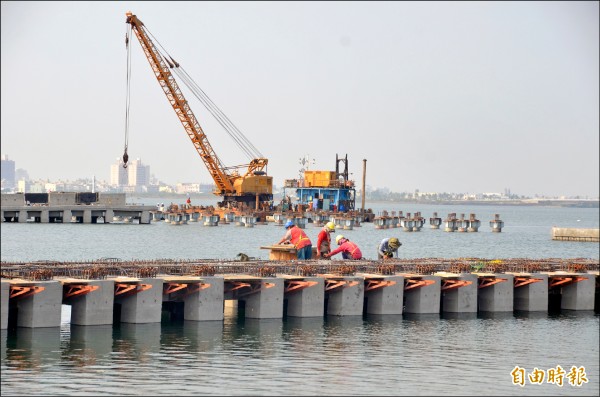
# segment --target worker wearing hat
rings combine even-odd
[[[327,254],[322,255],[327,258],[335,255],[341,252],[344,259],[349,259],[358,260],[362,259],[362,255],[361,251],[357,245],[342,235],[338,235],[336,238],[336,243],[338,244],[338,248]]]
[[[331,238],[330,234],[335,232],[335,224],[331,221],[326,223],[318,235],[317,240],[317,257],[323,257],[323,254],[328,254],[331,250]]]
[[[281,240],[276,244],[289,243],[293,244],[297,251],[297,259],[312,259],[312,244],[310,240],[304,231],[296,225],[294,223],[292,220],[288,220],[284,226],[287,231]]]
[[[396,237],[392,237],[390,238],[384,238],[380,243],[377,250],[378,254],[378,258],[379,260],[383,259],[384,260],[392,258],[395,256],[398,257],[398,248],[402,245]]]

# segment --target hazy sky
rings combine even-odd
[[[34,178],[64,179],[91,178],[109,180],[111,164],[124,153],[126,79],[125,12],[131,10],[263,155],[269,159],[268,172],[279,187],[285,179],[298,177],[299,159],[307,155],[316,162],[309,168],[316,170],[335,170],[335,155],[348,156],[351,177],[362,186],[363,159],[367,159],[366,185],[398,191],[503,192],[506,187],[518,195],[599,196],[599,2],[590,2],[186,2],[1,2],[1,151]],[[213,181],[154,77],[137,40],[133,38],[129,157],[140,158],[157,178],[168,183]],[[243,164],[249,160],[203,106],[183,89],[212,146],[225,165]]]

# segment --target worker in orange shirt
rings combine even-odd
[[[310,240],[304,231],[296,225],[294,223],[292,220],[288,220],[284,226],[287,231],[283,238],[276,244],[289,243],[293,244],[297,251],[297,259],[312,259],[312,244]]]
[[[317,240],[317,257],[323,257],[323,254],[327,254],[331,252],[331,238],[330,234],[335,232],[335,224],[330,221],[324,226],[318,235]]]
[[[325,257],[330,257],[342,252],[343,259],[347,259],[358,260],[362,259],[362,255],[361,251],[358,246],[354,243],[350,241],[342,235],[338,235],[336,238],[336,242],[339,247],[333,251],[328,254],[322,255]]]

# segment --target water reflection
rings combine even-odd
[[[8,331],[6,330],[0,330],[0,362],[4,362],[6,358],[7,350],[7,343]]]
[[[106,359],[113,349],[113,325],[96,325],[94,326],[70,325],[70,338],[62,348],[62,357],[64,362],[80,367],[95,365],[99,365],[102,360]]]
[[[259,338],[264,338],[269,339],[274,338],[278,338],[281,336],[283,325],[282,318],[274,319],[264,319],[246,318],[243,324],[243,329],[245,334],[252,337]]]
[[[184,321],[182,329],[184,337],[190,340],[192,348],[195,351],[205,352],[213,350],[223,343],[223,333],[224,325],[222,321]]]
[[[495,320],[499,319],[500,320],[512,319],[514,318],[514,314],[511,310],[510,312],[478,312],[478,318],[483,319],[491,319]]]
[[[322,333],[324,324],[324,317],[287,317],[284,321],[284,330],[286,335],[303,334],[309,334],[313,335]]]
[[[132,360],[142,363],[150,363],[153,356],[160,352],[161,323],[148,323],[142,324],[122,323],[115,327],[112,335],[114,340],[113,347],[114,352],[119,353],[114,356],[116,360]]]
[[[48,363],[55,362],[60,359],[61,350],[60,327],[36,328],[19,328],[14,331],[10,331],[15,335],[8,336],[6,344],[6,355],[5,362],[7,367],[11,369],[22,370],[28,371],[33,369],[37,370]]]
[[[470,314],[444,313],[438,318],[434,315],[406,315],[330,316],[309,318],[247,319],[241,316],[229,316],[223,321],[187,321],[159,324],[117,324],[113,326],[72,326],[44,329],[24,329],[0,334],[2,362],[2,395],[60,395],[92,392],[99,395],[143,394],[172,396],[175,384],[179,395],[220,395],[230,393],[240,395],[434,395],[438,394],[471,395],[481,393],[481,381],[490,386],[483,393],[502,395],[598,395],[598,317],[576,313],[558,316],[537,312],[514,313],[490,313],[481,317]],[[566,368],[572,365],[585,366],[589,382],[580,389],[548,385],[517,388],[510,381],[509,371],[517,364],[529,371],[535,367],[547,369],[559,364]]]
[[[517,319],[547,319],[549,315],[548,314],[547,312],[527,311],[515,311],[513,315]]]
[[[477,313],[475,312],[466,312],[462,313],[458,312],[442,312],[441,314],[441,318],[447,320],[473,320],[477,319]]]

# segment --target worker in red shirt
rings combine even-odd
[[[330,221],[324,226],[318,235],[317,242],[317,257],[323,257],[323,254],[330,253],[331,251],[331,238],[330,234],[335,232],[335,224]]]
[[[336,238],[336,242],[339,247],[333,251],[328,254],[322,255],[325,257],[330,257],[335,255],[338,253],[342,252],[343,259],[349,259],[358,260],[362,259],[362,254],[358,246],[354,243],[350,241],[342,235],[338,235]]]
[[[294,223],[292,220],[288,220],[284,226],[287,231],[284,237],[276,244],[289,243],[293,244],[297,251],[297,259],[312,259],[312,244],[310,240],[304,231],[296,225]]]

